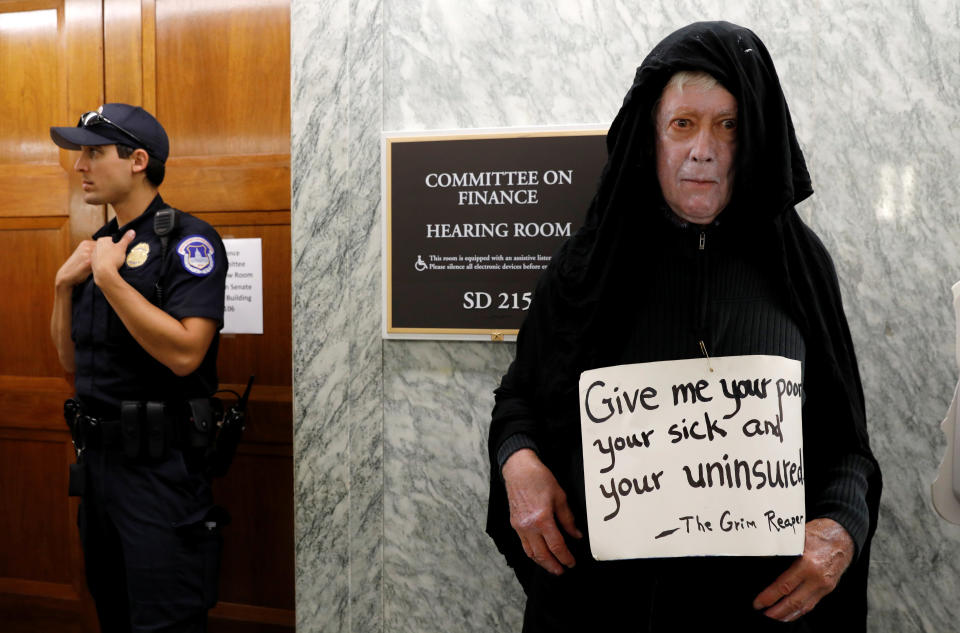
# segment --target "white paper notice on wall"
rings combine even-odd
[[[632,364],[588,370],[581,375],[579,386],[585,492],[592,554],[597,560],[705,555],[797,555],[803,552],[805,529],[801,362],[780,357],[752,355]]]
[[[248,238],[246,239],[224,239],[223,242],[227,252],[229,267],[226,279],[224,326],[221,332],[230,333],[263,334],[263,287],[261,238]]]

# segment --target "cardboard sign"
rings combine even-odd
[[[585,490],[592,553],[597,560],[704,555],[794,555],[802,553],[805,533],[801,362],[780,357],[754,355],[646,363],[600,368],[582,373],[579,384]]]

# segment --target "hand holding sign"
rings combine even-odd
[[[812,610],[820,600],[835,588],[840,578],[853,559],[854,545],[852,538],[840,524],[827,517],[810,521],[806,526],[805,543],[803,556],[796,561],[756,598],[753,605],[755,609],[766,609],[765,615],[784,622],[791,622]]]
[[[581,539],[582,535],[576,527],[573,515],[567,503],[565,494],[550,471],[531,449],[521,449],[509,457],[502,470],[509,501],[511,525],[519,535],[525,554],[550,573],[557,575],[563,573],[563,566],[572,568],[576,563],[567,546],[556,522],[571,536]]]

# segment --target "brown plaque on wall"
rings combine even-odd
[[[485,133],[384,134],[384,337],[393,338],[511,339],[515,336],[528,309],[536,282],[559,246],[579,228],[596,189],[606,157],[605,128],[557,130],[504,130]]]

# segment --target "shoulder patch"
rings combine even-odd
[[[204,237],[197,235],[192,235],[182,239],[178,244],[176,250],[180,257],[184,270],[196,276],[207,276],[215,269],[214,249],[211,243]]]

